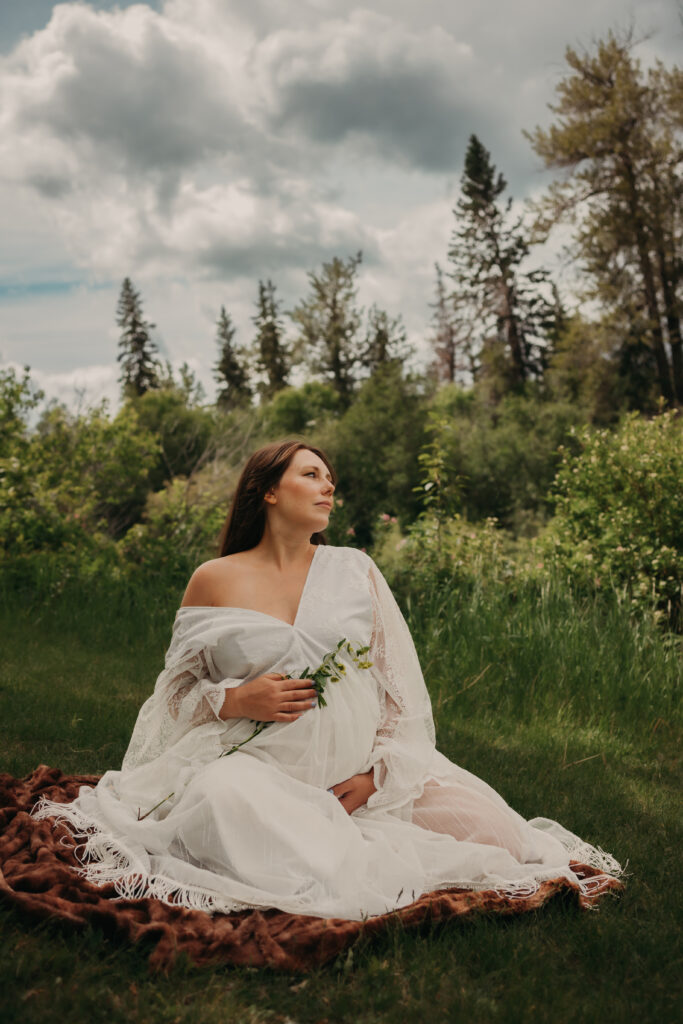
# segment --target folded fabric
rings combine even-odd
[[[533,894],[511,898],[494,891],[450,888],[427,893],[407,907],[362,921],[308,916],[273,910],[247,910],[231,913],[210,913],[172,905],[153,898],[126,899],[118,897],[113,884],[95,885],[83,878],[76,854],[77,843],[69,829],[49,819],[37,820],[29,812],[42,797],[62,804],[73,800],[82,785],[96,786],[99,776],[63,774],[58,768],[41,765],[23,780],[0,773],[0,896],[7,903],[35,918],[56,918],[77,929],[93,925],[133,943],[150,943],[150,968],[167,971],[181,952],[196,964],[227,963],[304,972],[330,961],[361,936],[377,936],[397,921],[407,929],[417,929],[425,923],[481,913],[517,914],[537,909],[554,896],[565,895],[583,909],[591,909],[603,894],[621,891],[623,884],[596,868],[571,860],[570,867],[579,880],[596,879],[588,892],[566,876],[544,880]]]

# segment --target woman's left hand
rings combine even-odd
[[[337,797],[349,815],[359,807],[365,804],[369,798],[376,790],[373,779],[374,773],[371,769],[369,772],[355,775],[331,788],[330,792]]]

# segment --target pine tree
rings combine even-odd
[[[463,315],[453,294],[448,292],[442,267],[435,262],[436,278],[435,301],[429,305],[434,310],[432,321],[434,332],[430,338],[435,357],[430,371],[439,383],[452,383],[457,381],[459,375],[464,381],[468,377],[473,380],[476,374],[476,362],[472,347],[474,323],[465,310]]]
[[[151,339],[150,332],[156,325],[144,320],[140,295],[134,289],[130,278],[126,277],[123,282],[117,308],[117,324],[121,329],[117,359],[121,364],[121,375],[119,379],[124,396],[128,398],[139,397],[148,391],[159,387],[160,364],[157,355],[157,348]]]
[[[279,315],[280,302],[275,298],[275,285],[269,279],[267,282],[259,281],[259,289],[257,303],[257,313],[252,319],[257,329],[254,345],[256,370],[264,376],[257,386],[261,397],[269,398],[287,385],[291,364],[291,355],[288,347],[283,343],[284,327]]]
[[[359,252],[345,261],[335,256],[331,262],[324,262],[320,273],[308,272],[312,293],[288,314],[301,329],[295,344],[295,358],[305,361],[310,371],[333,385],[344,406],[350,405],[357,379],[357,370],[362,365],[363,343],[359,336],[363,312],[356,308],[356,273],[363,255]]]
[[[359,365],[368,370],[372,374],[382,366],[392,363],[403,365],[412,352],[412,348],[408,345],[406,331],[400,315],[391,319],[386,311],[373,304],[369,311],[364,344],[359,356]]]
[[[481,352],[483,365],[495,366],[507,376],[506,387],[520,388],[530,376],[540,373],[542,361],[540,354],[548,331],[552,325],[553,306],[544,298],[541,286],[548,281],[547,271],[522,272],[521,265],[531,249],[520,217],[510,224],[511,197],[504,203],[501,198],[508,184],[502,174],[497,172],[489,153],[476,136],[472,135],[469,141],[461,183],[461,195],[454,210],[457,221],[449,249],[450,275],[454,282],[454,301],[460,308],[466,308],[472,324],[476,325],[475,346]]]
[[[569,47],[564,55],[571,71],[557,84],[558,103],[549,105],[557,120],[547,130],[539,128],[527,136],[547,166],[564,170],[562,179],[553,183],[537,209],[539,227],[545,230],[565,219],[577,224],[571,249],[588,281],[587,297],[598,300],[611,320],[622,320],[624,337],[637,327],[642,342],[650,349],[651,376],[667,403],[683,402],[683,342],[681,329],[683,278],[683,167],[680,156],[683,124],[683,69],[666,70],[660,61],[645,74],[634,57],[631,32],[620,38],[611,32],[589,52],[580,53]]]
[[[248,370],[241,353],[233,342],[236,330],[224,306],[222,306],[217,324],[217,342],[219,349],[219,358],[214,368],[214,378],[219,386],[216,402],[219,409],[226,411],[248,403],[251,399],[252,392],[248,380]]]

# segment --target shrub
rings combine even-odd
[[[548,401],[538,389],[530,384],[525,395],[506,395],[496,406],[489,406],[476,391],[463,392],[457,385],[446,385],[438,391],[432,402],[433,424],[438,430],[438,440],[449,474],[460,481],[461,512],[472,521],[493,517],[519,535],[533,535],[551,512],[546,495],[559,465],[558,446],[567,442],[570,427],[580,425],[581,413],[567,401]]]
[[[634,608],[653,607],[656,615],[676,628],[681,628],[681,598],[683,584],[683,422],[679,415],[671,411],[648,420],[633,412],[625,417],[617,431],[583,429],[576,437],[581,448],[576,455],[563,449],[561,465],[553,486],[556,511],[542,538],[542,550],[572,578],[593,587],[614,586]]]
[[[338,394],[331,385],[316,381],[308,381],[300,387],[287,387],[277,392],[271,401],[263,403],[261,414],[261,429],[269,439],[291,434],[309,434],[312,428],[318,429],[325,420],[338,414],[341,406]]]
[[[44,397],[44,392],[36,387],[30,379],[30,368],[25,365],[23,377],[19,379],[14,368],[0,369],[0,458],[5,458],[17,453],[27,441],[28,434],[27,421],[30,414],[39,404]]]
[[[344,414],[332,423],[328,422],[312,436],[314,443],[320,444],[329,455],[339,475],[338,494],[343,496],[348,525],[355,530],[354,544],[367,545],[371,542],[376,516],[385,509],[405,521],[412,519],[420,507],[412,489],[419,476],[418,452],[424,440],[425,403],[415,382],[402,376],[399,366],[385,363],[363,382],[353,403]]]
[[[150,473],[151,490],[159,490],[165,482],[176,476],[188,476],[204,461],[213,454],[213,439],[216,415],[211,409],[194,406],[190,403],[186,390],[173,384],[168,384],[163,388],[151,390],[131,401],[130,406],[135,410],[141,427],[156,438],[158,443],[158,455]]]
[[[373,556],[392,586],[402,593],[425,592],[440,588],[450,591],[461,585],[509,582],[518,574],[509,537],[492,517],[480,523],[471,523],[458,514],[441,521],[431,514],[423,514],[402,533],[395,517],[384,514],[379,516],[374,536]]]
[[[52,405],[43,414],[31,435],[17,436],[13,449],[0,460],[0,547],[15,555],[32,550],[57,549],[68,543],[89,544],[88,534],[103,532],[112,537],[119,536],[141,513],[149,486],[149,472],[158,450],[158,443],[152,435],[141,429],[134,410],[126,407],[112,420],[108,419],[104,405],[76,417],[61,405]]]
[[[217,555],[217,539],[226,514],[223,504],[217,504],[211,495],[200,495],[182,478],[176,478],[165,485],[164,490],[149,495],[142,521],[132,526],[117,545],[127,577],[132,580],[158,578],[180,584],[186,581],[198,564]]]

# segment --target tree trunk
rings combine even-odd
[[[624,154],[621,158],[629,193],[628,199],[635,236],[638,257],[645,293],[646,303],[651,324],[652,343],[657,366],[661,393],[669,405],[674,404],[675,400],[669,361],[664,342],[654,274],[645,231],[641,215],[640,203],[633,166],[628,155]]]
[[[675,293],[661,237],[658,231],[657,246],[657,253],[660,283],[664,302],[667,330],[670,346],[675,396],[679,404],[683,404],[683,338],[681,334],[681,322],[676,308]]]
[[[507,343],[511,354],[515,376],[519,385],[523,385],[526,377],[526,368],[522,348],[522,340],[520,334],[520,327],[517,316],[514,311],[513,292],[508,282],[504,280],[505,311]]]

